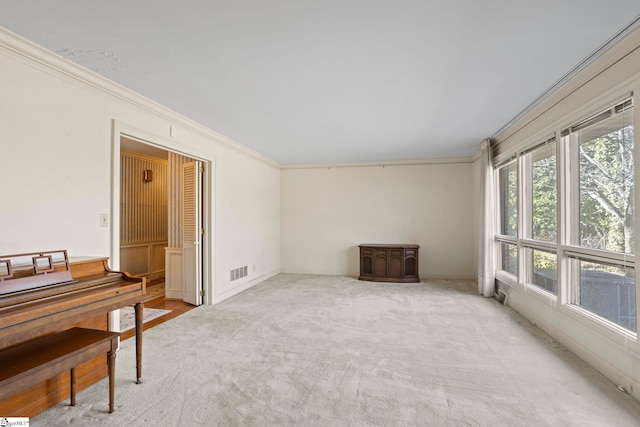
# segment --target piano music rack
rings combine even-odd
[[[0,257],[0,296],[25,290],[63,283],[73,282],[71,274],[67,252],[66,250],[57,250],[55,251],[25,253]]]

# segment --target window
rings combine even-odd
[[[578,130],[576,135],[579,159],[580,239],[579,244],[585,247],[625,253],[633,253],[633,198],[634,192],[633,127],[630,121],[632,108],[630,104],[625,110],[622,103],[620,112],[616,114],[613,109],[606,112],[605,117],[595,123]]]
[[[555,253],[557,249],[557,186],[556,143],[554,137],[522,154],[522,167],[526,174],[526,181],[522,186],[527,189],[523,195],[529,208],[523,214],[527,224],[524,230],[522,242],[523,248],[526,252],[526,273],[524,281],[552,294],[557,296],[557,257]]]
[[[532,171],[531,178],[532,186],[531,209],[532,215],[531,217],[532,239],[551,242],[555,242],[557,235],[557,192],[556,147],[555,140],[554,140],[535,150],[530,154],[532,165]]]
[[[518,210],[517,208],[518,200],[517,196],[518,192],[518,186],[516,162],[513,162],[499,169],[500,201],[501,223],[501,235],[517,237],[517,220]]]
[[[499,218],[500,223],[499,228],[500,232],[497,238],[500,243],[499,248],[499,257],[500,263],[499,268],[515,276],[518,275],[517,225],[518,223],[518,171],[516,161],[513,161],[503,166],[498,170]]]
[[[500,251],[501,255],[501,263],[500,267],[501,269],[510,273],[516,277],[518,273],[517,262],[517,247],[515,244],[505,243],[501,243]]]
[[[580,309],[573,311],[606,324],[610,322],[637,333],[635,250],[634,150],[633,99],[628,99],[570,127],[560,133],[561,140],[554,136],[523,150],[496,170],[499,218],[496,239],[499,269],[515,277],[520,286],[537,290],[563,305]]]
[[[556,254],[541,250],[532,249],[530,252],[532,269],[530,283],[531,283],[557,296],[557,258]]]
[[[634,269],[622,266],[610,265],[583,260],[579,260],[580,271],[579,286],[575,300],[577,305],[614,322],[628,329],[636,331],[636,298],[635,275]]]
[[[571,176],[573,188],[577,193],[577,206],[573,206],[570,217],[571,245],[567,250],[572,254],[573,292],[569,302],[633,331],[637,331],[634,241],[634,169],[633,104],[631,100],[627,100],[567,129],[564,133],[576,166],[575,176]]]

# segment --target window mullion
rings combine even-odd
[[[554,242],[548,242],[530,239],[521,239],[521,244],[526,247],[530,248],[543,250],[551,252],[557,252],[557,244]]]
[[[558,249],[557,253],[558,259],[558,301],[562,304],[568,304],[570,301],[570,291],[573,287],[571,280],[573,279],[571,260],[561,248],[566,246],[570,243],[572,226],[571,214],[574,203],[574,195],[572,189],[576,181],[571,174],[576,165],[572,161],[572,144],[570,140],[570,136],[560,138],[560,143],[556,146],[556,151],[558,158],[557,182],[558,200],[558,210],[557,214],[558,228]]]
[[[518,230],[517,234],[518,240],[517,246],[518,256],[518,281],[522,283],[530,281],[529,272],[531,265],[530,257],[526,256],[527,248],[522,245],[522,239],[531,235],[529,223],[531,216],[531,209],[529,201],[531,200],[530,193],[532,188],[531,183],[531,169],[530,165],[531,161],[529,155],[521,156],[518,159],[518,214]]]
[[[637,217],[634,226],[634,232],[636,237],[634,240],[634,254],[640,254],[640,233],[638,233],[638,222]],[[633,110],[634,114],[632,120],[634,130],[640,129],[640,108],[634,108]],[[640,199],[640,185],[634,185],[634,202],[633,211],[638,212],[637,203]],[[640,165],[640,150],[636,144],[633,151],[633,159],[634,165]],[[634,167],[634,177],[635,183],[640,183],[640,167]],[[640,283],[640,269],[635,265],[635,284]],[[636,284],[636,309],[640,306],[640,294]],[[636,332],[640,330],[640,316],[636,316]],[[633,93],[639,92],[640,88],[637,88]]]

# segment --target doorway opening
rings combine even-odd
[[[162,322],[204,302],[205,286],[209,286],[210,268],[206,252],[209,242],[205,227],[208,223],[206,165],[210,164],[195,157],[172,151],[168,148],[127,134],[118,132],[114,141],[114,158],[112,256],[116,268],[134,275],[147,278],[149,296],[145,306],[150,311],[167,311],[150,317],[149,326]],[[185,184],[184,165],[196,165],[197,171]],[[125,339],[126,313],[121,313],[118,319]],[[191,245],[185,250],[187,240]]]

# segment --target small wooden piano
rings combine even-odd
[[[142,316],[143,302],[146,295],[146,278],[135,278],[124,273],[110,270],[106,258],[90,258],[69,260],[66,250],[0,256],[0,350],[50,334],[59,332],[78,326],[106,330],[110,329],[108,312],[127,306],[135,306],[136,350],[136,381],[140,382],[142,374],[142,337],[143,327]],[[49,380],[0,403],[0,416],[31,416],[65,399],[68,394],[68,379],[60,377]],[[108,375],[106,357],[98,357],[75,370],[85,376],[79,379],[79,390]]]

